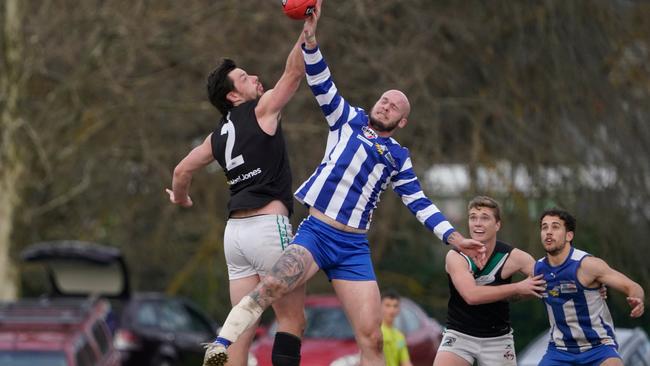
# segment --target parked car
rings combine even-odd
[[[48,366],[120,366],[119,354],[113,346],[111,333],[107,323],[110,319],[110,304],[105,300],[89,298],[85,299],[33,299],[7,303],[0,303],[0,366],[25,366],[29,365]]]
[[[353,366],[359,364],[359,350],[354,339],[354,334],[338,299],[333,295],[313,295],[306,298],[305,311],[307,322],[301,349],[301,364],[313,366]],[[410,299],[402,297],[401,302],[401,310],[395,322],[396,327],[405,334],[413,366],[431,366],[442,338],[442,329],[438,322],[430,317],[415,303]],[[255,358],[251,362],[260,366],[271,366],[271,352],[277,324],[273,323],[267,332],[263,333],[254,344],[251,351]]]
[[[615,330],[617,343],[619,344],[619,354],[621,355],[624,365],[629,366],[650,366],[650,342],[646,333],[642,328],[618,328]],[[529,366],[538,365],[545,353],[549,342],[549,329],[540,335],[525,348],[518,357],[518,366]]]
[[[123,366],[167,366],[198,365],[202,363],[204,352],[201,343],[213,341],[216,336],[217,325],[189,300],[160,293],[132,293],[130,289],[128,269],[121,253],[117,248],[76,241],[58,241],[35,244],[25,249],[21,254],[22,260],[44,265],[50,279],[51,297],[77,297],[92,294],[108,298],[115,307],[115,322],[111,325],[115,332],[114,341],[115,347],[120,353]]]

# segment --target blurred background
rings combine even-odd
[[[287,55],[303,25],[284,16],[279,1],[239,0],[83,0],[1,0],[0,15],[0,299],[35,296],[47,290],[44,271],[21,264],[17,254],[30,243],[69,238],[120,247],[131,270],[133,288],[190,297],[221,323],[230,308],[222,237],[229,191],[222,171],[215,165],[194,176],[191,192],[195,206],[186,210],[171,205],[163,189],[171,185],[171,173],[177,162],[215,128],[220,116],[206,98],[205,79],[223,57],[230,57],[251,74],[259,74],[268,90],[281,75]],[[542,209],[558,204],[574,213],[578,221],[576,246],[602,258],[650,291],[650,62],[650,3],[643,1],[537,1],[325,0],[317,37],[339,88],[350,103],[369,109],[383,91],[394,87],[405,91],[413,105],[409,126],[395,135],[411,152],[414,165],[426,192],[459,230],[467,235],[466,202],[476,194],[487,194],[503,203],[501,239],[539,258],[543,255],[537,221]],[[373,219],[370,241],[380,288],[397,288],[444,324],[448,291],[443,262],[447,247],[418,223],[393,192],[386,192]],[[322,159],[328,128],[305,84],[282,114],[296,188]],[[542,302],[528,301],[511,306],[518,350],[549,325]],[[610,290],[609,303],[617,326],[650,328],[650,315],[632,321],[624,296]],[[328,293],[332,288],[320,273],[309,285],[309,293]],[[307,212],[296,203],[294,228]]]

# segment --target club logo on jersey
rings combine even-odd
[[[385,155],[386,158],[389,162],[394,168],[397,168],[397,164],[395,160],[390,153],[391,152],[387,152]]]
[[[377,151],[378,151],[380,155],[383,155],[385,150],[386,150],[386,146],[375,143],[375,147]]]
[[[363,126],[362,129],[364,136],[369,139],[376,139],[378,136],[376,132],[371,129],[367,126]]]
[[[560,293],[560,289],[557,285],[550,290],[548,290],[548,294],[551,296],[556,297],[558,297]]]
[[[446,336],[443,340],[442,347],[452,347],[456,340],[456,338],[451,336]]]
[[[511,350],[507,350],[504,354],[503,356],[506,360],[510,361],[514,360],[515,356],[515,355]]]
[[[570,294],[577,293],[578,291],[576,283],[573,281],[569,281],[565,282],[561,282],[560,285],[560,293],[566,294]]]

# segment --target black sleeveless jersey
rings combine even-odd
[[[455,287],[449,275],[448,276],[450,295],[448,305],[447,328],[472,336],[484,338],[501,336],[509,333],[511,329],[509,305],[509,301],[499,301],[491,303],[475,305],[468,305]],[[513,248],[505,243],[497,241],[494,250],[485,267],[479,271],[471,260],[461,253],[468,262],[468,266],[472,269],[476,285],[493,286],[511,283],[511,277],[503,279],[501,275],[504,264]]]
[[[258,100],[247,102],[235,107],[222,119],[212,135],[211,141],[213,155],[225,172],[231,196],[228,206],[229,215],[235,210],[260,208],[274,200],[282,201],[291,214],[293,210],[292,181],[290,167],[285,142],[280,123],[274,136],[269,135],[262,130],[255,115],[255,110]]]

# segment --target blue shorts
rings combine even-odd
[[[610,358],[621,358],[616,347],[612,345],[599,345],[587,351],[579,353],[575,353],[559,350],[551,343],[548,347],[546,353],[539,364],[539,366],[563,366],[567,365],[584,366],[596,366],[601,364],[606,360]]]
[[[310,216],[303,220],[297,230],[292,243],[306,248],[312,255],[319,268],[323,270],[330,280],[335,279],[361,281],[375,281],[376,279],[371,260],[369,245],[366,234],[349,233],[335,228],[313,217]]]

